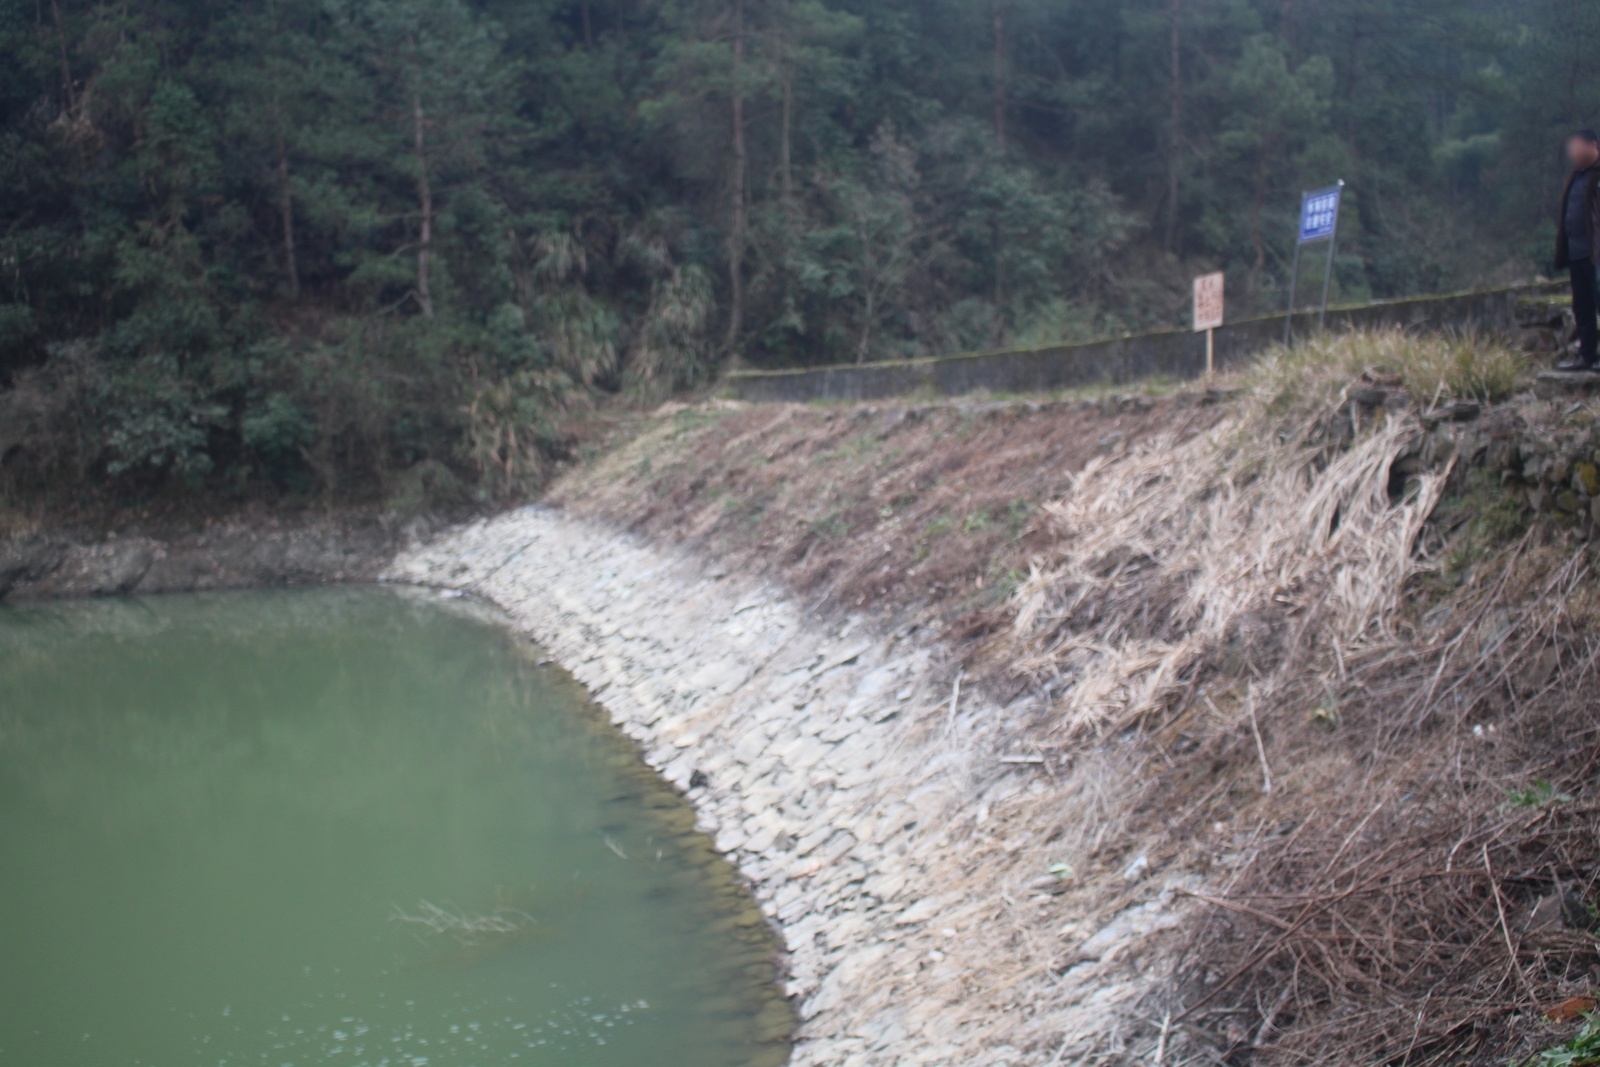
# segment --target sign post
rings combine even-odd
[[[1198,277],[1194,280],[1194,294],[1193,315],[1195,331],[1206,333],[1206,372],[1208,377],[1215,374],[1215,330],[1223,326],[1225,319],[1225,274],[1219,272]]]
[[[1328,252],[1318,329],[1325,328],[1326,314],[1331,292],[1331,282],[1335,261],[1342,192],[1345,184],[1341,179],[1334,187],[1304,193],[1289,293],[1284,335],[1285,345],[1291,340],[1301,252],[1305,245],[1324,240],[1328,241]]]

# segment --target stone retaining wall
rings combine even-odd
[[[401,555],[388,575],[393,580],[468,590],[498,604],[591,691],[654,768],[691,798],[703,828],[739,867],[788,948],[788,988],[803,1021],[792,1063],[806,1067],[981,1064],[992,1067],[1054,1062],[1059,1050],[1100,1048],[1107,1033],[1126,1035],[1134,1005],[1160,977],[1161,968],[1122,950],[1177,922],[1175,885],[1139,887],[1109,922],[1085,929],[1071,969],[1058,975],[1048,965],[1022,969],[1002,991],[980,987],[973,976],[992,971],[996,945],[1008,935],[974,920],[972,859],[991,806],[1030,787],[1037,768],[1010,766],[999,751],[1003,737],[1020,735],[1023,711],[952,698],[951,680],[936,651],[908,634],[875,634],[859,621],[824,623],[773,590],[549,510],[532,508],[464,528]],[[962,1011],[999,994],[1014,1011]],[[1060,818],[1074,819],[1070,803],[1061,804]]]
[[[1205,337],[1184,329],[1073,344],[920,359],[780,371],[734,371],[724,379],[725,392],[737,399],[759,402],[862,401],[923,394],[941,396],[959,395],[983,390],[998,394],[1035,393],[1095,385],[1115,385],[1156,378],[1193,379],[1206,372]],[[1552,292],[1550,285],[1531,284],[1477,292],[1383,302],[1330,309],[1327,323],[1332,329],[1394,327],[1513,334],[1532,326],[1548,330],[1547,322],[1529,323],[1523,301]],[[1241,364],[1283,338],[1284,315],[1233,322],[1216,331],[1216,362],[1219,369]],[[1294,316],[1294,332],[1301,337],[1317,329],[1317,313],[1307,312]]]
[[[1458,401],[1430,420],[1430,434],[1416,442],[1396,466],[1402,475],[1436,466],[1453,456],[1452,481],[1455,491],[1468,494],[1476,489],[1498,489],[1506,502],[1522,510],[1525,517],[1537,517],[1569,528],[1593,544],[1600,543],[1600,402],[1600,381],[1590,378],[1576,382],[1558,381],[1552,386],[1541,383],[1545,399],[1555,401],[1554,409],[1528,400],[1479,413],[1477,405]],[[1547,375],[1550,380],[1567,376]]]

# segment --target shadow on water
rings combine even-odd
[[[93,1061],[154,1064],[439,1065],[529,1060],[550,1067],[775,1067],[786,1060],[794,1016],[776,986],[774,939],[731,867],[715,855],[685,802],[650,772],[579,687],[481,605],[406,590],[320,590],[0,607],[0,901],[0,1062],[60,1067]]]

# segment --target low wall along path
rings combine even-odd
[[[1123,385],[1150,379],[1194,379],[1207,371],[1205,337],[1190,330],[1169,330],[1076,343],[906,360],[886,360],[794,370],[736,370],[725,377],[722,390],[735,399],[758,402],[866,401],[918,395],[953,396],[985,391],[995,394],[1050,392],[1081,387]],[[1391,328],[1525,336],[1538,350],[1554,352],[1562,317],[1558,306],[1553,312],[1550,297],[1560,289],[1547,283],[1530,283],[1497,289],[1386,301],[1328,309],[1327,326],[1331,330]],[[1274,315],[1228,323],[1215,332],[1215,359],[1218,370],[1242,365],[1284,338],[1285,315]],[[1300,311],[1293,314],[1293,336],[1303,338],[1319,330],[1318,311]]]
[[[803,1020],[792,1062],[803,1067],[983,1063],[990,1067],[1055,1062],[1069,1047],[1096,1048],[1157,977],[1116,964],[1120,946],[1175,923],[1171,893],[1156,891],[1088,940],[1068,973],[1017,974],[1007,989],[975,987],[972,977],[992,965],[994,938],[1005,935],[978,922],[966,891],[973,855],[965,845],[982,834],[990,803],[1026,788],[1029,774],[997,759],[998,735],[1020,710],[952,704],[952,680],[934,652],[910,638],[869,633],[858,621],[823,627],[779,593],[550,510],[531,508],[460,529],[400,555],[388,579],[465,590],[494,601],[589,689],[652,765],[693,801],[702,827],[737,864],[788,948],[788,985]],[[1003,1002],[1009,1010],[972,1009]]]

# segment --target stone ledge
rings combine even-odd
[[[731,371],[723,380],[723,390],[736,399],[752,402],[865,401],[920,395],[953,396],[985,391],[995,394],[1040,393],[1091,386],[1120,385],[1154,379],[1195,379],[1207,370],[1205,336],[1189,330],[1167,330],[1077,343],[799,369]],[[1501,288],[1329,308],[1326,325],[1332,330],[1394,328],[1525,336],[1535,349],[1558,345],[1564,335],[1555,327],[1527,325],[1550,318],[1528,309],[1560,288],[1549,283],[1537,282]],[[1220,369],[1243,365],[1284,338],[1285,315],[1276,314],[1231,322],[1214,333],[1215,366]],[[1292,336],[1303,338],[1319,330],[1317,311],[1299,311],[1292,316]]]
[[[1545,371],[1536,376],[1534,390],[1539,399],[1556,400],[1568,398],[1585,399],[1600,395],[1600,373]]]

